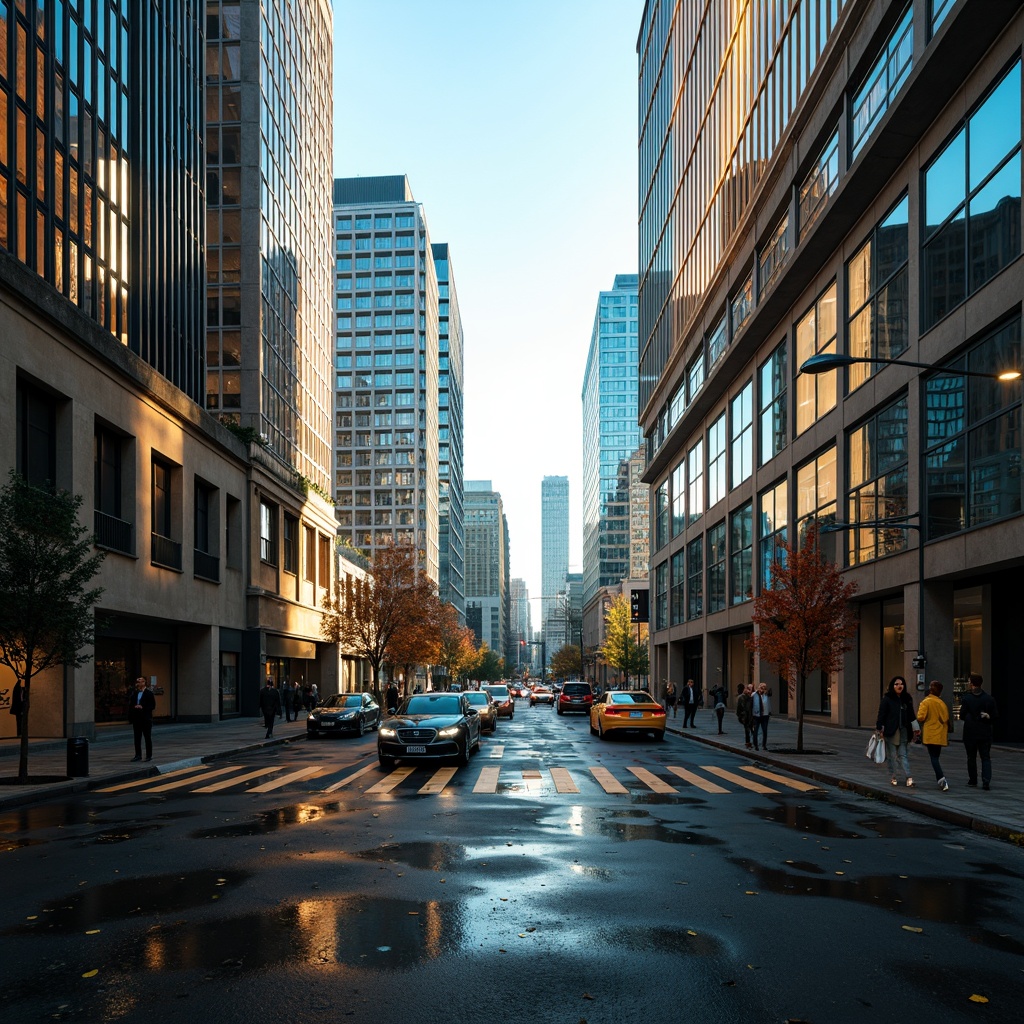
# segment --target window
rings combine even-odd
[[[905,195],[877,227],[847,265],[848,351],[851,356],[883,359],[894,358],[907,349],[909,324],[908,307],[908,200]],[[849,384],[852,391],[871,376],[871,364],[859,363],[849,367]]]
[[[926,330],[978,289],[1020,254],[1021,155],[1021,81],[1019,61],[1008,72],[924,172],[924,244],[922,256],[922,330]]]
[[[753,445],[752,416],[753,382],[749,380],[739,393],[730,401],[731,451],[731,467],[730,486],[735,489],[752,475]]]
[[[808,528],[814,520],[823,523],[834,521],[836,513],[836,450],[833,446],[809,462],[798,468],[796,472],[797,502],[797,525],[800,544],[804,539]]]
[[[671,476],[672,506],[671,531],[673,537],[682,532],[686,524],[685,516],[686,500],[685,469],[685,461],[680,461],[672,471]]]
[[[788,513],[788,482],[784,479],[770,489],[762,493],[760,500],[759,543],[760,565],[760,585],[762,589],[769,589],[771,580],[771,564],[777,560],[785,561],[785,549],[779,546],[787,541]]]
[[[687,616],[690,620],[703,616],[703,537],[699,537],[687,544]]]
[[[704,512],[704,482],[703,478],[704,462],[703,437],[690,448],[687,454],[688,508],[688,522],[691,524],[697,521]]]
[[[285,512],[283,519],[283,569],[290,573],[297,574],[298,564],[299,519]]]
[[[52,396],[20,379],[17,383],[17,471],[28,483],[40,488],[51,489],[55,487],[57,474],[56,461],[56,403]]]
[[[731,603],[735,605],[753,599],[752,568],[752,504],[748,503],[730,515],[730,585]]]
[[[724,520],[707,531],[707,590],[709,614],[724,610],[726,606],[726,584],[725,571],[726,549],[726,525]]]
[[[194,504],[194,546],[197,551],[208,554],[212,553],[212,545],[214,534],[211,523],[215,496],[215,491],[197,479],[195,483]]]
[[[747,279],[736,294],[732,297],[731,306],[732,336],[734,337],[738,334],[753,310],[754,306],[753,281],[752,274],[748,274]]]
[[[836,286],[834,281],[797,324],[796,335],[797,403],[796,426],[797,434],[803,433],[821,417],[836,406],[836,370],[818,374],[801,374],[798,369],[811,356],[822,353],[834,353],[836,349]]]
[[[277,507],[261,499],[260,506],[260,554],[261,560],[273,565],[277,565],[277,550],[276,523]]]
[[[931,4],[931,33],[933,36],[945,19],[956,0],[930,0]]]
[[[303,528],[304,542],[304,577],[307,581],[315,583],[316,561],[316,531],[312,528],[307,526]]]
[[[801,242],[805,238],[806,234],[824,208],[828,198],[837,189],[839,174],[839,133],[838,128],[833,134],[805,178],[799,189],[798,222]]]
[[[925,502],[928,539],[932,539],[1021,513],[1021,384],[987,379],[942,374],[925,380]],[[948,368],[993,372],[1021,366],[1021,325],[1019,315],[976,344]]]
[[[122,438],[109,430],[97,425],[94,432],[95,446],[94,452],[95,460],[94,505],[96,512],[121,520],[122,506]]]
[[[759,425],[760,465],[764,465],[781,452],[787,445],[787,406],[786,343],[782,342],[762,365],[759,374],[760,391],[759,396]]]
[[[319,577],[318,582],[320,587],[325,589],[330,587],[331,572],[331,540],[328,536],[319,535]]]
[[[667,614],[668,562],[663,562],[655,568],[655,605],[654,609],[655,629],[664,629],[667,625]]]
[[[708,366],[713,367],[725,352],[728,342],[727,319],[723,316],[718,325],[707,339]]]
[[[677,625],[685,621],[686,616],[685,597],[686,584],[684,562],[684,552],[681,550],[673,554],[671,561],[671,588],[670,621],[672,625]]]
[[[909,4],[869,72],[864,83],[853,98],[851,120],[851,147],[854,159],[879,122],[909,74],[912,66],[913,46],[913,7]]]
[[[154,456],[151,466],[151,560],[153,564],[181,571],[181,543],[174,538],[177,532],[174,502],[175,498],[174,489],[179,482],[176,478],[179,471],[169,463]]]
[[[705,372],[704,353],[703,348],[690,365],[687,372],[687,404],[692,403],[695,397],[698,393],[703,385],[705,377]]]
[[[707,485],[707,506],[709,510],[726,495],[726,415],[724,411],[712,424],[707,433],[708,464]]]
[[[789,250],[789,215],[787,211],[778,224],[759,255],[759,291],[762,296],[767,292],[784,263]]]
[[[664,546],[668,539],[668,519],[669,515],[668,484],[666,480],[656,488],[655,495],[655,550],[659,549]]]

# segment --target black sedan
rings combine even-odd
[[[495,733],[497,728],[498,709],[490,693],[486,690],[468,690],[465,695],[472,706],[477,709],[480,719],[482,732]]]
[[[462,766],[468,765],[471,751],[479,748],[481,737],[481,722],[477,710],[472,707],[464,694],[452,693],[427,693],[410,696],[404,701],[395,714],[384,719],[378,731],[378,759],[382,768],[393,768],[397,760],[431,760],[454,758]]]
[[[327,735],[349,732],[362,736],[369,729],[378,729],[381,719],[381,709],[369,693],[339,694],[327,698],[319,705],[310,711],[307,718],[307,737],[311,738],[322,734]]]

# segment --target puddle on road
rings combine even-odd
[[[269,834],[288,827],[314,822],[325,816],[337,813],[342,809],[340,803],[335,802],[324,806],[307,803],[292,805],[267,811],[233,824],[210,829],[202,829],[192,833],[191,838],[201,839],[210,838],[233,838]]]
[[[860,819],[855,822],[856,827],[864,831],[857,831],[830,818],[804,805],[795,805],[782,803],[767,811],[763,808],[754,807],[748,812],[761,820],[770,821],[826,838],[841,839],[863,839],[869,831],[882,838],[905,839],[942,839],[948,832],[942,825],[881,816]]]
[[[721,956],[725,949],[716,937],[702,932],[694,934],[688,929],[659,927],[650,928],[626,927],[617,929],[602,930],[599,934],[601,942],[611,948],[625,948],[631,952],[646,953],[655,950],[659,953],[665,953],[692,956]]]
[[[3,812],[0,816],[0,834],[7,834],[94,823],[97,819],[98,811],[81,802],[59,802],[39,806],[10,809]]]
[[[900,913],[908,918],[943,923],[953,922],[969,931],[970,939],[990,948],[1024,956],[1024,942],[982,927],[979,922],[986,919],[1016,921],[1004,888],[981,878],[959,878],[899,877],[891,875],[828,877],[809,877],[749,860],[730,858],[732,862],[750,874],[758,890],[783,895],[822,897],[852,901]]]
[[[87,886],[42,906],[35,921],[26,921],[8,930],[5,934],[35,934],[52,931],[70,933],[96,927],[99,923],[166,913],[174,913],[205,905],[218,898],[230,887],[237,886],[251,876],[248,872],[225,870],[204,870],[188,873],[126,879],[91,887]]]
[[[372,861],[401,863],[419,869],[438,871],[448,871],[464,863],[466,859],[465,848],[451,844],[419,842],[421,843],[389,843],[370,849],[354,852],[350,856]]]
[[[596,837],[627,842],[636,841],[651,841],[672,844],[697,845],[703,846],[722,845],[725,841],[704,833],[705,826],[686,827],[666,824],[645,810],[630,809],[612,812],[590,808],[573,807],[568,818],[560,816],[537,820],[538,825],[561,832],[567,831],[577,838]]]

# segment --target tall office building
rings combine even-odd
[[[547,646],[548,657],[554,650],[551,645],[548,621],[553,609],[558,607],[559,595],[565,594],[569,563],[569,481],[567,476],[544,476],[541,487],[541,520],[542,628]]]
[[[525,666],[533,667],[532,627],[528,588],[525,580],[514,578],[510,582],[509,621],[509,637],[512,650],[506,655],[510,670],[514,664],[519,671]]]
[[[369,558],[381,546],[395,541],[411,543],[418,549],[421,567],[436,584],[439,580],[439,306],[437,273],[422,206],[414,198],[405,175],[336,179],[333,189],[336,269],[334,492],[341,535]]]
[[[507,656],[509,631],[509,535],[501,494],[492,489],[491,481],[465,481],[466,588],[467,623],[476,635],[479,642],[486,642],[491,650],[503,657]]]
[[[641,435],[637,422],[637,274],[616,274],[612,289],[599,294],[582,390],[583,457],[583,603],[590,601],[601,587],[616,584],[629,575],[630,549],[630,499],[628,475],[628,457],[640,445]],[[625,459],[627,470],[625,477],[621,471]]]
[[[465,616],[465,591],[464,570],[465,548],[464,525],[464,408],[463,331],[448,243],[435,243],[432,249],[438,281],[438,343],[439,361],[438,410],[439,528],[439,596],[457,609],[462,620]]]
[[[815,673],[806,685],[805,710],[844,725],[873,725],[882,682],[894,676],[944,679],[955,712],[969,672],[981,671],[997,699],[1012,700],[1024,651],[1024,603],[1013,567],[1022,561],[1021,385],[970,376],[1021,365],[1021,61],[1024,15],[1018,0],[797,0],[779,18],[775,5],[650,0],[639,35],[640,127],[640,418],[647,445],[646,481],[651,485],[652,677],[737,683],[775,674],[745,650],[754,598],[768,586],[779,539],[797,545],[813,524],[835,527],[821,536],[821,547],[857,585],[858,634],[839,674]],[[997,737],[1024,740],[1024,718],[1009,715],[996,724]],[[843,359],[819,374],[802,369],[812,356]],[[776,681],[781,711],[793,713],[787,687]]]

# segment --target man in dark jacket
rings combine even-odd
[[[970,691],[962,699],[959,716],[965,723],[963,733],[963,743],[968,762],[969,786],[977,786],[977,758],[980,753],[983,789],[989,790],[992,776],[991,764],[992,720],[997,717],[996,704],[992,696],[983,690],[983,677],[977,673],[971,673],[969,677]]]
[[[142,761],[142,741],[145,741],[146,754],[145,761],[152,760],[152,718],[155,707],[155,696],[148,686],[147,678],[139,676],[136,680],[136,691],[131,696],[129,715],[133,726],[135,755],[132,761]]]
[[[682,689],[681,695],[683,704],[684,716],[683,727],[695,727],[694,718],[697,707],[697,692],[692,679],[688,679]]]
[[[397,686],[392,680],[386,689],[385,700],[386,709],[389,713],[393,713],[397,708],[399,701],[399,691]]]
[[[299,708],[295,706],[294,695],[294,689],[285,681],[282,685],[282,696],[286,722],[292,722],[293,714],[296,721],[299,716]]]
[[[259,706],[264,718],[264,723],[267,731],[265,738],[272,738],[275,717],[280,717],[282,712],[281,698],[271,679],[267,678],[265,686],[260,693]]]

